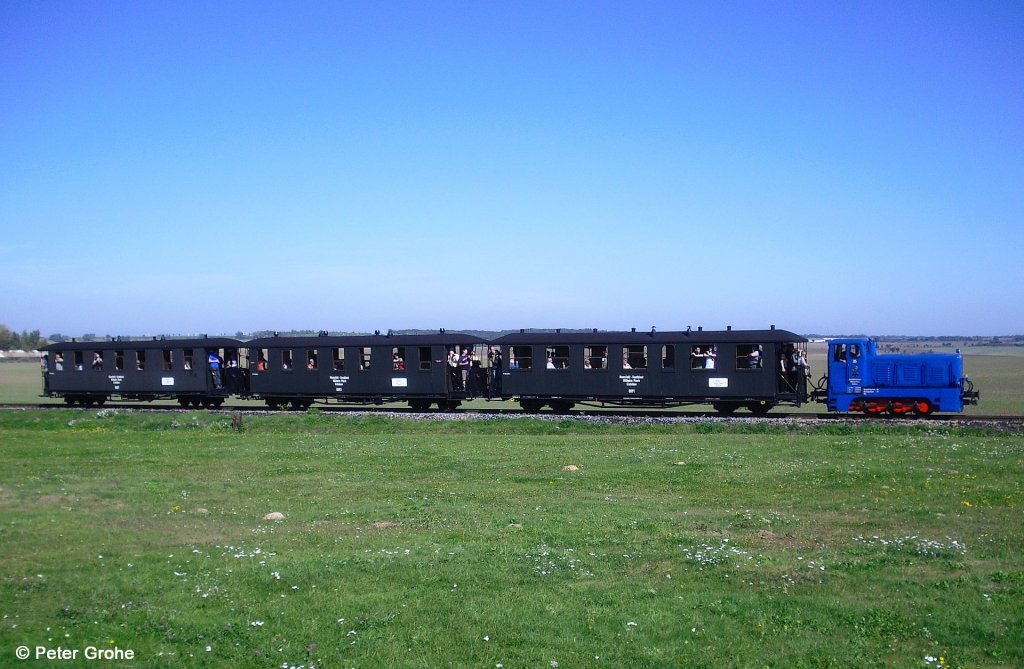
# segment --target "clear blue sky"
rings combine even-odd
[[[36,2],[0,2],[0,319],[13,329],[69,334],[231,333],[261,329],[321,329],[589,327],[601,328],[781,327],[805,333],[940,334],[1024,333],[1024,5],[1018,1],[908,2]]]

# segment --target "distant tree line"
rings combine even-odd
[[[42,337],[39,330],[35,330],[30,332],[26,331],[19,333],[10,329],[4,324],[0,323],[0,350],[34,350],[46,345],[49,341]]]

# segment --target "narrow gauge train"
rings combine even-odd
[[[67,404],[102,404],[109,399],[138,400],[175,399],[183,406],[219,407],[228,396],[264,400],[269,407],[305,408],[320,403],[373,404],[402,401],[417,409],[455,409],[467,398],[516,399],[527,413],[547,407],[562,413],[581,403],[641,407],[667,407],[708,403],[725,415],[742,408],[761,415],[777,405],[799,406],[810,400],[825,402],[831,411],[899,414],[962,410],[965,403],[977,403],[978,394],[963,375],[962,357],[958,354],[879,355],[871,339],[847,339],[830,342],[827,373],[812,390],[808,385],[805,337],[773,327],[767,330],[656,332],[533,332],[521,331],[490,341],[462,334],[331,336],[324,332],[316,337],[265,337],[244,342],[230,338],[154,339],[149,341],[61,342],[44,348],[44,396],[64,398]]]

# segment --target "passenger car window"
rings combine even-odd
[[[647,345],[640,346],[628,346],[623,348],[623,369],[645,369],[648,367],[647,350]]]
[[[707,345],[695,345],[691,346],[690,357],[690,367],[695,370],[700,369],[715,369],[717,366],[717,346],[713,344]]]
[[[509,368],[513,370],[524,370],[532,368],[532,347],[528,346],[511,346],[509,356]]]
[[[736,350],[736,369],[740,370],[749,369],[763,369],[763,349],[761,344],[739,344]]]
[[[568,370],[569,346],[550,346],[545,349],[546,365],[546,369],[563,370]]]
[[[604,345],[597,345],[584,347],[584,368],[589,369],[602,370],[607,368],[608,364],[608,346]]]

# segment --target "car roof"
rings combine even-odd
[[[88,341],[67,341],[50,344],[39,350],[48,351],[114,350],[127,349],[135,350],[162,349],[203,348],[236,348],[244,346],[242,342],[236,339],[221,337],[203,337],[201,338],[169,338],[135,339],[122,338]]]
[[[630,344],[676,344],[690,342],[695,344],[750,343],[782,343],[807,342],[806,338],[789,331],[776,329],[758,330],[731,330],[650,331],[646,332],[624,331],[525,331],[509,334],[497,339],[492,343],[513,345],[518,344],[593,344],[597,345],[613,343]]]
[[[244,346],[255,348],[284,348],[293,347],[306,348],[355,346],[359,347],[382,346],[421,346],[438,345],[451,346],[484,344],[486,340],[473,335],[454,333],[434,333],[422,335],[411,334],[395,335],[378,334],[370,335],[307,336],[303,337],[279,336],[263,337],[250,340]]]

